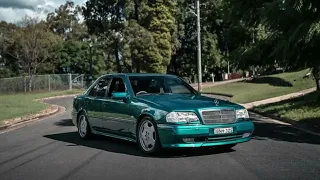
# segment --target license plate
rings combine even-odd
[[[214,134],[226,134],[233,133],[233,128],[231,127],[229,128],[218,128],[214,129]]]

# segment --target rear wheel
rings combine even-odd
[[[85,114],[83,113],[81,113],[78,118],[78,132],[81,138],[84,139],[88,139],[92,136],[90,128],[89,123]]]
[[[157,130],[156,125],[153,120],[149,117],[144,117],[140,122],[137,129],[137,138],[139,146],[142,151],[147,154],[155,154],[159,152],[161,148],[160,142]]]

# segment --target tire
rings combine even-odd
[[[138,125],[137,130],[137,141],[139,146],[142,151],[146,154],[152,155],[160,153],[161,149],[162,149],[161,146],[159,137],[156,124],[151,118],[146,116],[145,118],[144,116]]]
[[[81,139],[89,139],[92,135],[90,127],[87,116],[86,117],[85,113],[80,113],[78,117],[78,133]]]

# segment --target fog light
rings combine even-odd
[[[252,133],[244,133],[243,136],[243,138],[249,137],[251,134]]]
[[[183,141],[187,143],[194,142],[194,138],[183,138]]]

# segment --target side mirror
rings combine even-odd
[[[123,99],[123,100],[127,98],[127,93],[123,92],[115,92],[113,93],[112,94],[112,98],[115,99]]]
[[[128,103],[132,102],[130,100],[130,98],[126,92],[114,92],[116,93],[112,93],[112,98],[114,99],[123,100],[123,102]]]

